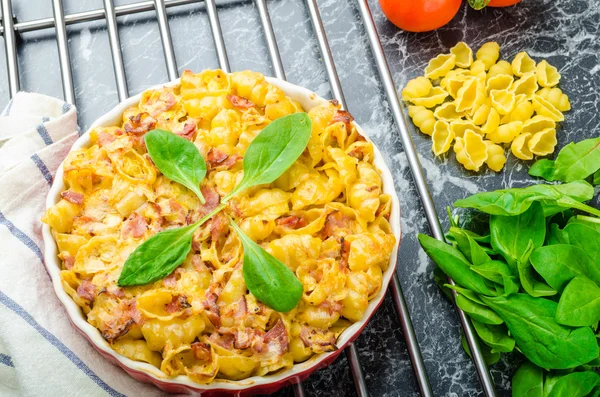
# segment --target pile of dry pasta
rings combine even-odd
[[[424,71],[424,75],[409,81],[402,92],[402,100],[412,103],[408,107],[409,115],[420,131],[432,137],[432,151],[439,157],[453,147],[457,160],[468,170],[479,171],[484,163],[491,169],[497,172],[503,168],[506,161],[505,146],[509,146],[513,154],[519,159],[530,160],[535,156],[545,156],[553,153],[556,145],[556,122],[565,120],[562,112],[570,110],[569,97],[556,87],[561,77],[556,68],[544,60],[537,63],[525,52],[518,53],[510,63],[505,60],[498,61],[501,47],[495,42],[488,42],[481,46],[473,58],[473,52],[466,43],[460,42],[451,49],[449,54],[441,54],[431,60]]]

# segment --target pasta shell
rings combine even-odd
[[[466,130],[471,130],[476,133],[483,136],[484,134],[480,127],[475,125],[472,121],[466,120],[455,120],[450,122],[450,128],[456,138],[463,137]]]
[[[552,66],[545,60],[544,60],[537,64],[536,70],[536,74],[539,85],[543,87],[552,87],[556,85],[559,81],[561,76],[556,67]]]
[[[512,70],[511,64],[506,61],[502,60],[500,61],[499,61],[495,64],[491,66],[487,74],[487,78],[489,79],[496,76],[500,75],[504,75],[511,76],[513,75]]]
[[[456,59],[455,63],[457,67],[466,68],[470,67],[473,61],[473,53],[470,47],[464,42],[460,42],[450,49],[450,52],[455,55]]]
[[[521,94],[516,97],[522,97],[515,100],[516,102],[515,108],[513,110],[510,114],[505,116],[509,118],[506,122],[520,121],[524,122],[532,117],[534,110],[531,101],[527,100],[523,94]]]
[[[488,158],[487,150],[487,146],[484,142],[482,136],[468,129],[465,133],[463,138],[458,138],[457,143],[454,147],[457,161],[463,165],[466,169],[474,171],[479,171],[480,168]]]
[[[530,57],[526,52],[521,52],[516,55],[511,64],[513,73],[516,76],[521,77],[527,73],[536,72],[536,62],[532,59]]]
[[[515,105],[515,96],[513,92],[506,90],[492,90],[490,93],[491,105],[497,110],[499,114],[504,115],[510,113],[513,109]]]
[[[449,124],[446,122],[441,120],[437,120],[435,124],[434,130],[432,136],[432,150],[435,155],[439,156],[448,151],[454,139],[454,134],[450,128]]]
[[[441,54],[431,60],[430,61],[424,71],[425,77],[432,79],[436,79],[445,76],[449,71],[455,67],[456,60],[456,56],[453,54]]]
[[[534,154],[540,156],[545,156],[554,152],[557,143],[556,134],[556,130],[552,128],[548,128],[534,134],[528,142],[527,145],[530,151]]]
[[[117,236],[93,236],[87,243],[80,247],[75,257],[75,261],[72,270],[77,273],[84,274],[93,274],[106,271],[117,266],[119,259],[117,252],[119,252],[117,247],[118,241]]]
[[[485,124],[489,114],[491,107],[491,100],[487,97],[482,104],[474,111],[471,117],[473,123],[477,125],[481,125]]]
[[[534,73],[527,73],[517,80],[511,85],[510,90],[516,95],[524,94],[527,99],[531,100],[538,88],[536,77]]]
[[[472,64],[470,68],[470,72],[472,76],[485,79],[486,77],[486,67],[483,61],[481,60],[477,60],[472,63]]]
[[[434,114],[437,119],[449,122],[464,117],[464,112],[458,111],[457,107],[459,102],[447,102],[436,108]]]
[[[499,125],[500,119],[500,117],[496,109],[492,107],[489,112],[486,120],[484,125],[482,127],[482,131],[487,135],[491,133],[497,129]]]
[[[447,79],[444,89],[446,89],[449,94],[454,98],[456,98],[460,89],[468,79],[465,75],[460,74],[451,77],[447,77],[442,80],[443,81]]]
[[[456,110],[460,112],[466,111],[472,108],[477,98],[478,90],[478,82],[475,78],[471,78],[466,81],[458,91],[456,99]]]
[[[488,42],[483,44],[476,53],[476,58],[484,63],[486,72],[494,65],[498,59],[500,55],[500,46],[495,42]]]
[[[497,144],[504,143],[510,143],[521,133],[522,129],[522,123],[519,121],[515,121],[499,126],[496,130],[491,132],[486,135],[486,138]]]
[[[504,90],[508,89],[513,83],[513,77],[509,75],[504,74],[500,74],[492,77],[487,80],[486,87],[486,92],[488,93],[492,90]]]
[[[436,106],[442,103],[448,95],[448,93],[440,87],[433,87],[426,96],[418,98],[414,98],[410,100],[413,104],[419,106],[423,106],[427,108],[431,108]]]
[[[417,77],[417,78],[410,80],[402,91],[402,98],[404,101],[408,101],[412,99],[417,98],[425,97],[430,91],[433,87],[430,80],[422,76]]]
[[[570,102],[568,96],[562,92],[560,88],[555,87],[553,88],[544,88],[538,91],[536,94],[543,98],[553,105],[556,109],[562,112],[569,111],[571,108]]]
[[[522,133],[527,133],[534,134],[545,129],[550,128],[555,128],[556,124],[553,120],[545,116],[537,115],[524,122],[523,123]]]
[[[506,162],[506,158],[505,153],[503,147],[492,142],[486,139],[485,143],[487,148],[487,158],[486,163],[490,169],[496,172],[501,171],[504,166]]]
[[[533,99],[533,107],[535,111],[538,115],[545,116],[555,121],[564,121],[564,115],[557,109],[548,101],[539,95],[535,95]]]
[[[413,122],[419,129],[423,133],[431,136],[432,132],[433,134],[434,125],[436,121],[433,111],[430,110],[422,106],[408,106],[408,112]]]
[[[518,158],[522,160],[532,160],[533,156],[532,152],[528,149],[528,144],[533,134],[527,133],[523,133],[513,140],[511,146],[511,152]]]

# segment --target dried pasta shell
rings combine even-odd
[[[543,87],[552,87],[556,85],[559,81],[561,76],[558,71],[557,68],[551,65],[545,60],[544,60],[537,64],[536,70],[536,74],[539,85]]]
[[[504,90],[509,89],[513,82],[513,77],[509,75],[504,74],[500,74],[492,77],[487,80],[486,85],[486,91],[488,94],[492,90]]]
[[[554,152],[557,143],[556,134],[556,130],[553,128],[547,128],[533,135],[527,144],[530,151],[534,154],[540,156],[545,156]]]
[[[449,71],[455,67],[456,57],[454,54],[441,54],[429,61],[428,65],[424,71],[425,77],[432,79],[436,79],[445,76]]]
[[[539,115],[545,116],[555,121],[564,121],[564,115],[557,109],[548,101],[539,95],[535,95],[533,99],[533,107],[536,113]]]
[[[476,58],[484,63],[486,72],[494,65],[498,59],[500,55],[500,46],[495,42],[488,42],[483,44],[476,53]]]
[[[511,64],[506,61],[502,60],[500,61],[499,61],[495,64],[491,66],[487,74],[487,78],[489,79],[496,76],[500,75],[504,75],[511,76],[511,78],[513,74],[512,72],[512,68]]]
[[[450,70],[441,80],[440,83],[440,87],[446,90],[447,90],[448,84],[449,81],[455,79],[463,79],[470,76],[471,75],[469,70],[467,69],[452,69],[454,70]]]
[[[471,130],[476,133],[483,136],[484,134],[480,127],[476,125],[471,121],[467,120],[454,120],[450,122],[450,129],[454,134],[455,138],[463,137],[466,130]]]
[[[484,125],[482,126],[482,130],[486,135],[489,134],[497,129],[499,125],[500,119],[500,117],[496,109],[492,107],[489,112],[486,120]]]
[[[456,59],[455,63],[457,67],[466,68],[470,67],[473,61],[473,53],[470,47],[464,42],[460,42],[450,49],[450,52],[455,55]]]
[[[497,144],[504,143],[510,143],[521,133],[522,129],[522,122],[518,121],[514,121],[500,126],[494,131],[492,131],[486,135],[486,138]]]
[[[433,87],[427,94],[426,96],[418,98],[414,98],[410,100],[413,104],[419,106],[423,106],[427,108],[431,108],[436,106],[442,103],[448,95],[448,93],[440,87]]]
[[[517,80],[511,85],[510,90],[516,95],[524,94],[527,99],[531,100],[538,88],[537,80],[534,73],[527,73]]]
[[[449,122],[464,117],[464,112],[458,111],[457,106],[457,102],[447,102],[436,108],[434,114],[437,119]]]
[[[482,60],[477,60],[472,63],[472,64],[470,68],[470,72],[472,76],[485,79],[486,77],[486,66]]]
[[[489,168],[496,172],[501,171],[504,166],[506,162],[506,158],[504,150],[502,146],[493,143],[493,142],[486,140],[485,142],[487,149],[487,158],[486,163]]]
[[[491,105],[497,110],[499,114],[504,115],[510,113],[514,109],[515,103],[515,97],[514,93],[508,90],[492,90],[490,93]]]
[[[521,52],[516,55],[511,64],[513,73],[516,76],[521,77],[527,73],[536,72],[536,62],[532,59],[530,57],[526,52]]]
[[[525,94],[521,94],[516,96],[515,102],[515,106],[512,112],[504,116],[501,121],[501,124],[505,124],[510,122],[519,121],[524,122],[530,119],[534,112],[533,106],[531,102],[525,98]]]
[[[487,150],[487,146],[484,142],[482,136],[468,129],[465,133],[463,138],[458,138],[454,148],[457,161],[463,165],[466,169],[474,171],[479,171],[480,168],[488,158]]]
[[[482,104],[472,113],[471,119],[475,125],[482,125],[486,123],[491,107],[491,100],[487,97]]]
[[[478,80],[474,78],[470,78],[470,79],[466,81],[458,91],[456,99],[456,107],[457,111],[461,112],[466,111],[472,108],[477,98]]]
[[[418,127],[420,131],[427,135],[431,135],[433,132],[434,125],[436,121],[433,111],[430,110],[422,106],[408,106],[408,112],[414,124]]]
[[[439,119],[435,124],[434,129],[432,136],[432,150],[435,155],[439,156],[448,151],[454,139],[454,133],[452,132],[448,123]]]
[[[461,74],[450,77],[445,77],[442,81],[446,80],[444,90],[445,88],[452,98],[456,98],[460,89],[469,78],[465,76]],[[442,84],[439,86],[442,87]]]
[[[407,82],[406,86],[402,91],[402,98],[404,101],[408,101],[412,99],[417,98],[425,97],[430,91],[433,87],[430,80],[422,76],[420,76]]]
[[[533,156],[532,152],[529,150],[528,143],[532,136],[532,134],[528,133],[523,133],[513,140],[511,146],[511,152],[518,158],[522,160],[532,160]]]
[[[537,115],[526,121],[523,124],[522,133],[527,133],[534,134],[545,129],[550,128],[555,128],[556,124],[553,120],[545,116]]]
[[[544,88],[538,91],[536,94],[543,98],[553,105],[556,109],[562,112],[569,111],[571,108],[570,102],[568,96],[562,92],[560,88],[555,87],[553,88]]]

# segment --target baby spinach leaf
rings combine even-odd
[[[551,287],[558,291],[562,291],[568,283],[572,279],[579,275],[585,276],[596,282],[600,283],[600,271],[596,265],[592,263],[585,251],[576,246],[563,244],[556,244],[535,249],[530,256],[530,262],[535,269]]]
[[[529,175],[542,178],[548,181],[553,181],[554,174],[556,170],[555,166],[555,162],[553,160],[545,159],[540,159],[531,166],[529,170]]]
[[[479,245],[473,237],[465,230],[455,227],[451,227],[449,233],[454,239],[456,241],[457,247],[474,266],[491,260],[485,249]]]
[[[482,323],[494,325],[502,324],[503,322],[502,318],[500,317],[492,310],[485,305],[479,304],[466,297],[461,294],[456,296],[456,303],[458,307],[466,313],[473,319]]]
[[[504,325],[492,325],[478,322],[478,321],[472,319],[472,323],[481,340],[491,348],[493,352],[512,352],[515,347],[515,342],[513,338],[508,335],[508,328]]]
[[[459,294],[470,300],[475,303],[477,303],[481,305],[485,305],[483,302],[476,293],[468,289],[457,286],[459,285],[444,284],[444,288],[445,287],[449,289],[454,290]]]
[[[517,263],[517,267],[521,284],[526,292],[530,295],[534,297],[550,296],[554,295],[558,292],[546,284],[538,280],[537,279],[529,260],[530,256],[534,249],[533,242],[530,241],[526,251]]]
[[[600,288],[597,284],[585,277],[578,276],[571,280],[564,290],[559,300],[556,315],[556,319],[559,324],[574,326],[588,326],[597,325],[600,320]]]
[[[568,224],[573,223],[582,224],[589,227],[593,229],[597,232],[600,232],[600,218],[593,217],[581,215],[576,215],[578,216],[573,217],[569,220]]]
[[[546,243],[547,245],[562,244],[569,244],[569,236],[567,232],[559,227],[559,225],[555,223],[551,223],[549,229]]]
[[[266,251],[251,239],[236,225],[234,221],[230,218],[230,224],[236,231],[243,245],[244,250],[243,271],[243,275],[248,289],[256,298],[269,307],[280,312],[287,312],[295,308],[301,299],[303,292],[303,286],[293,273],[288,267]]]
[[[514,294],[506,297],[491,297],[481,296],[482,300],[503,319],[521,352],[533,363],[544,368],[566,369],[573,368],[586,363],[598,356],[599,351],[594,333],[588,326],[575,329],[558,324],[555,319],[557,303],[546,299],[532,297],[526,294]]]
[[[566,226],[564,231],[568,236],[568,240],[571,244],[579,247],[585,251],[593,263],[600,264],[600,232],[589,226],[579,223],[571,223]]]
[[[519,284],[517,278],[507,264],[501,261],[495,260],[471,267],[472,270],[487,279],[503,286],[504,290],[503,294],[508,295],[519,291]]]
[[[493,352],[489,346],[484,343],[476,336],[479,342],[480,349],[485,362],[488,366],[492,365],[496,363],[500,360],[500,352]],[[472,355],[466,339],[463,331],[461,329],[461,344],[464,350],[469,357],[472,358]]]
[[[556,171],[553,176],[555,180],[567,182],[584,179],[591,175],[600,169],[600,137],[581,141],[577,143],[572,142],[565,146],[559,153],[554,164]]]
[[[544,386],[544,397],[584,397],[589,395],[596,386],[600,384],[600,375],[593,371],[587,371],[585,372],[575,372],[564,375],[547,376]]]
[[[518,215],[526,211],[534,201],[541,201],[544,208],[544,215],[547,216],[563,211],[565,207],[568,208],[570,204],[564,202],[562,206],[558,205],[557,201],[562,198],[570,198],[577,202],[590,200],[594,194],[594,188],[586,182],[582,181],[576,181],[567,184],[557,185],[534,185],[524,188],[513,188],[494,191],[477,193],[464,199],[455,201],[454,206],[464,208],[473,208],[492,215],[498,215],[507,216]]]
[[[494,296],[497,293],[487,284],[485,279],[470,269],[471,265],[461,252],[456,248],[427,235],[421,234],[418,237],[420,243],[427,254],[440,268],[458,284],[478,293]]]
[[[434,281],[438,287],[442,292],[447,299],[451,302],[453,301],[451,292],[448,287],[446,287],[448,280],[448,276],[436,265],[433,270]]]
[[[600,168],[599,170],[595,172],[592,176],[592,185],[596,186],[600,185]]]
[[[512,379],[512,397],[543,397],[544,377],[544,373],[542,369],[532,363],[527,361],[519,367]]]
[[[312,122],[307,113],[294,113],[274,120],[257,135],[249,146],[245,153],[243,163],[244,174],[241,182],[221,201],[225,202],[239,192],[250,187],[273,182],[280,176],[295,162],[305,149],[311,136]]]
[[[185,259],[191,248],[193,234],[197,227],[196,223],[185,227],[166,230],[158,233],[147,240],[135,249],[129,256],[124,265],[118,281],[118,286],[127,286],[142,285],[150,283],[166,277],[178,267]]]
[[[539,202],[533,202],[529,208],[521,214],[514,216],[491,215],[490,220],[490,226],[491,244],[494,250],[500,253],[511,267],[516,270],[518,258],[521,258],[527,249],[530,241],[533,243],[534,248],[540,247],[544,244],[546,229],[544,213],[542,206]]]
[[[200,189],[200,184],[206,174],[206,164],[202,156],[194,144],[186,139],[176,135],[171,132],[159,129],[155,129],[147,133],[144,137],[148,152],[152,160],[159,170],[168,178],[185,186],[196,194],[203,205],[205,201]]]

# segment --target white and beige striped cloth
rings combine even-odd
[[[76,111],[74,107],[57,99],[33,93],[19,93],[12,100],[0,117],[0,396],[158,396],[164,394],[153,386],[136,381],[119,368],[109,363],[71,326],[64,309],[55,295],[51,282],[43,263],[43,246],[40,219],[43,213],[45,200],[56,170],[79,135]]]

